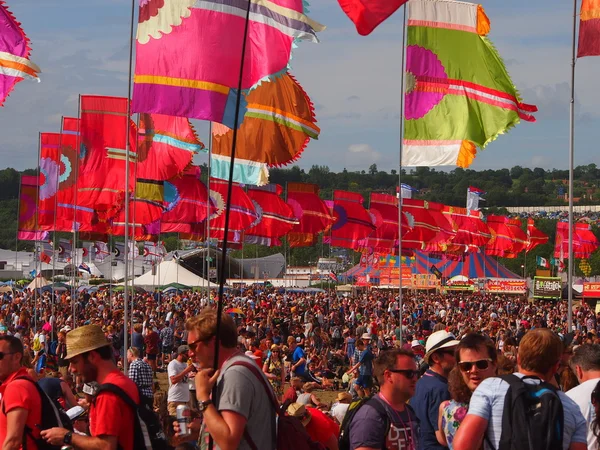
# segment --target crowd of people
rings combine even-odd
[[[529,439],[536,444],[549,442],[556,447],[516,447],[533,448],[597,449],[600,426],[596,421],[596,407],[600,408],[600,340],[597,336],[599,316],[586,303],[574,307],[572,328],[567,327],[567,305],[562,302],[533,302],[517,296],[463,293],[406,292],[401,311],[395,293],[369,292],[349,296],[330,293],[290,293],[260,287],[226,295],[218,335],[215,292],[139,293],[132,295],[128,327],[124,327],[123,294],[101,291],[71,299],[68,294],[5,293],[0,308],[0,440],[7,449],[42,448],[42,442],[79,448],[136,449],[136,417],[130,403],[153,410],[174,447],[206,449],[211,438],[217,448],[280,449],[282,420],[276,421],[277,405],[283,405],[283,414],[301,424],[307,439],[328,449],[500,449],[520,438],[529,419],[539,433]],[[43,427],[42,392],[67,413],[71,426]],[[543,411],[557,412],[556,417],[542,414],[532,419],[517,395],[542,390],[554,396],[539,396]],[[184,409],[191,420],[184,435],[177,417]],[[553,418],[560,417],[560,428],[549,422]],[[556,430],[556,435],[539,431]]]

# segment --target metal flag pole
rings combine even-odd
[[[570,115],[569,153],[569,200],[568,213],[569,227],[568,250],[568,259],[569,257],[567,284],[568,300],[568,314],[567,318],[568,326],[568,332],[572,332],[572,322],[573,296],[572,292],[573,278],[573,269],[574,263],[573,256],[573,201],[574,179],[574,110],[576,50],[577,9],[577,0],[573,0],[572,45],[571,78]]]
[[[210,219],[210,189],[211,167],[211,157],[213,137],[212,134],[212,120],[209,124],[208,153],[208,162],[207,187],[208,191],[207,204],[206,232],[206,243],[207,254],[203,255],[207,263],[206,265],[207,269],[206,273],[207,285],[207,304],[209,304],[210,298]]]
[[[38,134],[38,154],[37,165],[36,200],[35,225],[34,232],[34,256],[35,268],[34,287],[36,286],[35,281],[40,273],[38,273],[38,265],[39,253],[38,244],[39,222],[39,218],[40,174],[41,143],[41,131]],[[37,312],[38,290],[39,289],[41,295],[41,285],[40,288],[36,288],[34,290],[34,305],[33,309],[34,321],[34,329],[37,333]]]
[[[130,154],[129,131],[129,123],[131,111],[131,106],[130,102],[131,96],[131,87],[133,56],[134,26],[135,7],[136,1],[132,0],[131,5],[129,55],[127,95],[126,135],[125,139],[125,201],[124,216],[125,221],[124,244],[125,250],[124,273],[125,271],[124,280],[124,331],[124,349],[127,350],[128,346],[128,299],[129,295],[128,288],[128,256],[127,254],[129,246],[128,240],[129,236],[129,180],[130,176],[129,165]],[[128,374],[128,365],[127,358],[123,358],[123,373]]]
[[[233,131],[229,174],[227,198],[225,209],[224,237],[221,255],[219,279],[219,283],[217,305],[217,316],[215,346],[213,365],[216,370],[218,368],[219,352],[220,330],[221,326],[224,300],[223,301],[225,278],[225,266],[227,257],[227,253],[230,213],[231,211],[231,202],[237,139],[239,123],[239,115],[241,103],[243,81],[244,67],[246,49],[252,2],[248,0],[245,21],[240,62],[240,68],[236,101]],[[217,384],[213,388],[212,396],[215,403],[218,401],[218,395]],[[213,442],[212,436],[209,440],[209,450],[213,450]]]
[[[403,142],[404,125],[403,121],[404,115],[404,94],[405,90],[404,81],[405,64],[406,56],[406,21],[408,5],[405,3],[403,9],[403,30],[400,83],[401,87],[400,108],[400,119],[399,123],[400,139],[399,149],[398,196],[398,249],[399,273],[398,317],[400,332],[400,345],[402,346],[403,342],[402,323],[403,296],[402,289],[403,280],[402,267],[402,164]]]

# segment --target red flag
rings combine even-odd
[[[579,34],[578,50],[577,57],[590,56],[596,56],[600,55],[600,17],[599,13],[600,9],[600,0],[582,0],[581,8]]]
[[[528,244],[526,248],[526,252],[530,251],[534,248],[539,245],[545,244],[549,240],[549,236],[544,233],[535,227],[534,220],[530,218],[527,223],[527,232]]]
[[[40,230],[52,230],[55,218],[55,203],[59,177],[60,145],[61,134],[57,133],[40,133],[40,160],[39,164],[40,170],[39,202],[38,217],[38,225]]]
[[[408,0],[338,0],[341,7],[349,18],[355,23],[358,33],[362,35],[368,35],[380,24],[384,21],[403,5]]]

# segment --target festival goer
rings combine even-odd
[[[137,348],[133,347],[127,350],[128,372],[128,377],[137,385],[142,396],[141,401],[145,401],[149,404],[153,404],[153,373],[152,369],[148,363],[140,358]]]
[[[328,450],[338,450],[338,446],[339,428],[335,421],[322,412],[315,408],[308,407],[299,403],[291,403],[287,409],[287,414],[300,420],[312,440],[321,444]]]
[[[413,409],[407,402],[414,395],[418,372],[413,353],[403,349],[394,349],[381,352],[374,362],[374,374],[378,381],[381,391],[361,407],[353,417],[349,427],[350,450],[380,450],[394,448],[412,450],[418,449],[418,419]],[[390,423],[390,428],[386,431],[386,423]],[[379,402],[378,408],[373,404]]]
[[[500,378],[492,377],[481,382],[471,397],[468,413],[459,427],[454,440],[454,450],[475,450],[480,448],[484,440],[484,435],[494,448],[498,448],[502,431],[502,419],[504,407],[504,401],[510,385]],[[559,367],[563,349],[563,345],[558,336],[550,330],[542,328],[536,328],[526,333],[521,340],[517,357],[519,371],[514,374],[519,377],[533,377],[523,380],[527,383],[537,383],[541,380],[548,382],[553,378]],[[563,405],[564,424],[563,429],[563,450],[587,450],[587,424],[576,403],[561,391],[556,391]]]
[[[588,449],[594,449],[598,448],[598,440],[593,430],[593,423],[595,416],[595,410],[592,401],[592,394],[596,388],[600,379],[600,345],[596,344],[584,344],[576,349],[570,362],[571,366],[581,384],[566,392],[566,395],[576,403],[581,411],[588,425],[587,438]]]
[[[177,351],[177,357],[168,364],[167,370],[167,374],[169,382],[168,397],[168,411],[170,416],[176,416],[176,410],[178,405],[186,405],[190,400],[190,392],[188,382],[188,375],[196,369],[192,364],[188,364],[190,347],[186,345],[180,345]]]
[[[285,369],[280,347],[274,344],[270,348],[270,354],[265,361],[262,369],[269,381],[278,399],[282,398],[283,394],[283,389],[285,382]]]
[[[420,422],[419,450],[441,450],[446,447],[438,442],[437,435],[439,423],[439,407],[441,403],[450,399],[450,394],[448,390],[448,375],[456,364],[455,350],[459,342],[452,333],[441,330],[430,335],[426,342],[425,362],[429,364],[429,368],[419,380],[416,385],[415,395],[410,401]]]
[[[91,404],[89,412],[91,436],[83,436],[58,427],[42,431],[41,436],[52,445],[73,445],[76,449],[90,450],[99,448],[114,450],[118,447],[124,450],[133,450],[134,432],[134,412],[125,401],[111,392],[104,391],[97,394]],[[111,344],[106,338],[101,328],[96,325],[89,325],[76,328],[66,335],[67,352],[66,359],[70,361],[70,369],[73,374],[81,376],[86,383],[95,382],[99,384],[114,384],[123,390],[138,405],[140,401],[136,385],[118,369],[113,359]]]

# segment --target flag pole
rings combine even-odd
[[[573,201],[574,179],[574,114],[575,80],[576,48],[577,12],[577,0],[573,0],[572,46],[571,75],[570,117],[569,144],[569,208],[568,212],[569,226],[568,254],[569,260],[567,281],[568,287],[568,314],[567,318],[568,332],[571,332],[572,326],[572,320],[573,296],[572,292],[573,274],[573,268],[574,264],[573,255]]]
[[[78,96],[78,109],[77,132],[75,154],[76,152],[75,177],[75,187],[73,201],[73,220],[72,224],[73,240],[76,244],[77,217],[77,199],[78,187],[77,189],[78,182],[80,158],[81,128],[81,95]],[[71,289],[72,320],[73,324],[73,329],[77,328],[75,302],[75,297],[73,289],[75,283],[73,280],[73,285]],[[78,270],[76,266],[74,270]],[[71,250],[72,252],[73,246]]]
[[[234,168],[239,121],[239,115],[241,104],[245,57],[252,2],[248,0],[245,21],[240,62],[240,67],[238,83],[232,141],[228,187],[228,192],[225,210],[224,239],[221,254],[217,307],[215,348],[213,364],[215,370],[218,370],[220,332],[223,309],[223,301],[227,252],[232,190],[233,184]],[[217,385],[215,384],[212,395],[215,404],[218,399],[218,394]],[[213,440],[211,436],[209,440],[209,450],[213,449]]]
[[[127,254],[129,246],[128,239],[129,241],[129,181],[130,175],[129,164],[130,154],[129,131],[129,125],[131,110],[131,88],[132,70],[133,52],[134,30],[135,0],[131,0],[131,8],[129,41],[129,59],[127,84],[127,104],[125,154],[125,206],[124,211],[125,217],[124,248],[125,246],[124,277],[124,326],[124,348],[126,353],[128,346],[128,299],[129,295],[128,288],[128,256]],[[127,358],[123,358],[123,373],[128,374],[128,365]]]
[[[38,134],[38,155],[37,164],[38,162],[37,171],[36,194],[36,210],[35,217],[34,240],[35,267],[36,273],[34,278],[34,286],[36,285],[35,280],[41,273],[38,272],[38,262],[39,256],[38,243],[39,223],[40,177],[41,140],[41,131]],[[36,333],[37,331],[37,311],[38,289],[34,289],[34,306],[33,310],[34,320],[34,327]],[[40,295],[41,293],[41,285],[40,287]],[[41,272],[41,264],[40,266],[40,272]]]
[[[208,162],[207,187],[208,191],[207,204],[206,232],[206,241],[205,243],[207,251],[207,256],[205,253],[203,256],[205,259],[207,264],[206,264],[207,294],[207,304],[211,303],[210,302],[210,233],[210,188],[211,168],[212,136],[212,121],[209,122],[208,156]]]
[[[401,88],[400,107],[400,113],[399,130],[400,134],[399,155],[398,188],[398,247],[399,269],[399,284],[398,307],[398,316],[400,332],[400,347],[403,343],[402,322],[403,297],[402,292],[403,277],[402,270],[402,165],[403,161],[402,156],[403,151],[404,119],[404,108],[405,82],[404,77],[406,57],[406,22],[408,6],[406,2],[403,7],[403,33],[402,42],[401,65],[400,84]]]

